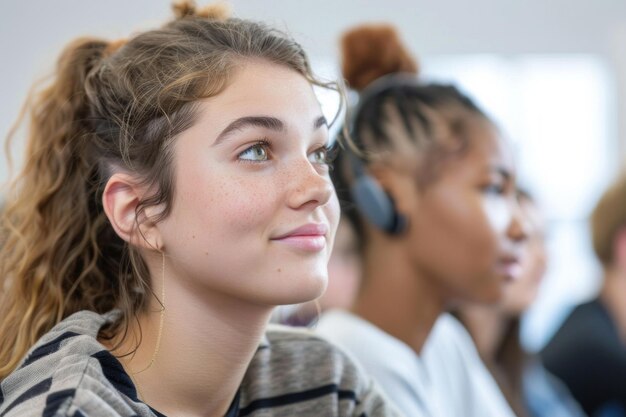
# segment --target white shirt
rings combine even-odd
[[[389,398],[409,417],[515,417],[493,378],[480,359],[471,338],[463,326],[449,314],[443,314],[437,321],[423,348],[421,355],[417,355],[409,346],[366,321],[348,312],[336,310],[323,314],[316,328],[318,333],[350,352],[378,382]]]

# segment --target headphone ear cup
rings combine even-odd
[[[374,178],[368,175],[363,174],[357,177],[351,188],[352,197],[360,213],[370,222],[382,230],[392,234],[399,234],[406,230],[407,225],[407,221],[406,217],[397,213],[393,201]]]

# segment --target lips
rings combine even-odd
[[[321,224],[310,223],[294,229],[271,239],[271,241],[286,245],[292,248],[308,252],[318,252],[326,247],[326,235],[328,232],[328,225],[319,223]]]
[[[520,278],[522,273],[522,269],[519,257],[515,256],[505,256],[498,261],[497,267],[498,273],[504,276],[507,281],[511,281],[516,280]]]

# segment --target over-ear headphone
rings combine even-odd
[[[353,177],[353,181],[350,190],[351,196],[360,214],[368,221],[380,229],[392,235],[398,235],[404,232],[408,226],[408,219],[396,210],[393,200],[374,177],[368,174],[365,164],[349,145],[345,147],[347,154],[349,166]],[[414,74],[397,73],[381,77],[368,86],[361,94],[353,115],[352,122],[349,130],[352,138],[356,139],[356,143],[360,143],[355,127],[364,106],[368,101],[393,87],[404,85],[416,85],[416,79]]]
[[[348,152],[349,163],[354,177],[350,190],[351,196],[360,214],[368,221],[382,230],[393,235],[398,235],[405,231],[407,227],[407,220],[405,216],[397,212],[393,201],[387,192],[385,192],[377,180],[365,171],[363,162],[350,150]]]

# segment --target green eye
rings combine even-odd
[[[238,157],[239,159],[249,161],[259,162],[268,160],[268,153],[266,148],[266,144],[262,143],[257,143],[239,154]]]
[[[328,158],[327,152],[326,148],[320,148],[311,153],[308,159],[312,162],[318,164],[329,164],[330,162]]]

